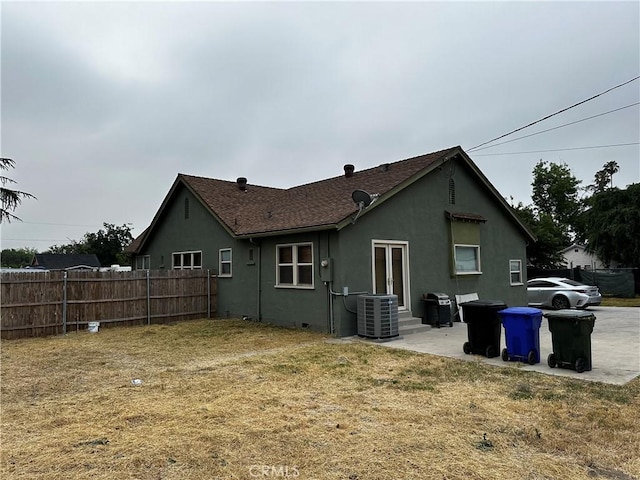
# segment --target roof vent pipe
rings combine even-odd
[[[247,187],[247,178],[243,177],[239,177],[237,178],[237,182],[238,188],[242,191],[246,191]]]
[[[354,165],[350,164],[345,164],[344,167],[345,176],[346,178],[350,178],[353,176],[355,168]]]

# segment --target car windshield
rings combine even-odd
[[[585,285],[579,282],[569,279],[561,279],[560,281],[563,283],[574,286],[585,286]]]

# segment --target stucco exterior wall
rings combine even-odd
[[[424,310],[423,293],[444,292],[453,300],[455,295],[476,292],[481,299],[502,300],[510,306],[526,306],[526,288],[523,284],[515,286],[510,285],[509,260],[521,260],[523,279],[526,283],[526,245],[520,229],[506,217],[503,207],[487,193],[465,165],[452,162],[442,169],[431,173],[358,219],[356,223],[339,232],[339,248],[335,257],[336,288],[347,286],[351,290],[372,291],[372,239],[408,241],[410,292],[410,309],[414,316],[422,316]],[[446,210],[480,215],[488,221],[479,225],[480,237],[481,275],[453,275],[451,264],[450,220],[445,215]],[[356,317],[337,303],[338,335],[348,335],[356,332]],[[449,180],[451,174],[455,181],[455,204],[450,204]]]
[[[463,161],[451,160],[445,166],[430,173],[384,202],[375,203],[354,222],[339,230],[328,230],[250,239],[235,239],[186,188],[178,187],[146,245],[144,253],[151,256],[151,269],[171,268],[171,254],[180,251],[202,251],[202,268],[218,273],[219,249],[232,248],[232,276],[218,278],[218,314],[223,317],[250,317],[255,320],[322,331],[330,331],[333,324],[337,336],[356,334],[356,292],[373,293],[374,283],[372,268],[373,240],[405,242],[408,255],[408,309],[415,316],[423,316],[422,294],[429,292],[444,292],[453,300],[455,295],[477,292],[481,299],[502,300],[510,306],[526,305],[526,289],[524,285],[510,285],[509,260],[522,260],[522,280],[526,283],[526,247],[524,234],[505,213],[504,208],[486,189]],[[469,213],[482,216],[487,222],[475,224],[480,233],[481,274],[455,275],[452,268],[451,220],[445,215],[445,211]],[[276,286],[277,245],[307,242],[313,245],[313,286],[308,289]],[[322,270],[321,260],[331,258],[332,276]],[[329,288],[341,294],[346,286],[350,294],[346,297],[330,295]],[[451,203],[450,178],[455,181],[455,204]],[[189,197],[189,218],[185,219],[184,199]]]

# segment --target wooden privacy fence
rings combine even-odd
[[[49,272],[3,273],[0,278],[1,288],[0,307],[1,325],[0,330],[2,339],[55,335],[86,329],[90,322],[100,322],[100,326],[151,324],[215,316],[217,308],[217,278],[207,270],[143,270],[128,272],[59,271]]]

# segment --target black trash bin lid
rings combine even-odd
[[[546,313],[543,315],[547,318],[560,318],[570,320],[588,320],[595,319],[595,315],[591,312],[582,310],[573,310],[565,309]]]
[[[482,308],[484,309],[489,308],[493,309],[497,308],[502,309],[506,308],[507,306],[503,301],[493,300],[472,300],[474,301],[465,302],[460,304],[464,309],[469,307],[474,308]]]

